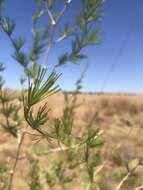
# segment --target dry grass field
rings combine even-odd
[[[76,111],[75,130],[74,132],[80,134],[85,129],[86,125],[91,119],[93,115],[97,112],[96,120],[94,122],[94,126],[100,128],[104,131],[103,136],[105,140],[105,144],[102,149],[101,153],[101,157],[103,165],[103,168],[100,172],[100,176],[98,180],[97,178],[101,190],[110,190],[114,189],[126,174],[127,172],[124,166],[125,161],[128,160],[132,168],[139,158],[143,157],[143,96],[139,95],[115,95],[105,94],[101,95],[91,94],[78,94],[78,100],[81,105]],[[24,143],[21,155],[21,159],[18,164],[15,178],[14,182],[15,184],[15,190],[27,190],[28,186],[26,182],[28,173],[29,163],[26,158],[24,160],[25,155],[29,153],[34,146],[37,149],[47,149],[46,145],[42,141],[35,143],[33,136],[32,138],[26,137]],[[1,129],[0,130],[0,163],[7,163],[11,166],[17,147],[16,142],[17,141],[10,136]],[[62,93],[54,95],[48,99],[48,105],[51,109],[49,118],[50,120],[61,115],[64,104],[64,97]],[[132,176],[126,181],[124,187],[120,190],[134,190],[138,186],[143,185],[143,168],[141,165]],[[38,157],[37,155],[35,159],[40,159],[42,166],[48,169],[52,158],[55,158],[57,154],[55,153],[49,153],[49,155]],[[77,181],[76,189],[85,189],[82,181]],[[45,190],[48,188],[45,186]],[[69,186],[67,189],[71,189]]]

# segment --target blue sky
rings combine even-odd
[[[89,55],[89,67],[87,72],[83,81],[83,90],[86,91],[98,92],[102,91],[107,92],[125,92],[142,93],[143,91],[143,17],[143,13],[142,9],[143,5],[143,0],[106,0],[103,9],[103,15],[102,19],[98,24],[101,30],[100,36],[101,40],[101,44],[97,46],[86,48],[85,52]],[[5,10],[6,14],[13,18],[16,22],[17,25],[15,33],[17,36],[21,35],[26,37],[27,41],[26,49],[30,45],[31,39],[31,16],[34,11],[34,0],[5,0]],[[18,88],[19,84],[18,80],[22,72],[22,68],[11,58],[11,55],[13,50],[9,41],[5,35],[0,30],[0,61],[3,61],[6,65],[6,70],[3,75],[6,81],[6,86],[13,88]],[[60,87],[65,90],[73,90],[75,87],[75,82],[84,67],[85,62],[78,65],[69,64],[58,71],[63,73],[59,81]],[[77,14],[80,8],[79,0],[73,0],[70,8],[66,15],[66,19],[71,21],[73,17]],[[49,67],[52,67],[52,64],[56,62],[58,55],[62,52],[66,51],[66,45],[62,46],[58,45],[51,53]]]

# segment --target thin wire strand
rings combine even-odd
[[[131,26],[130,29],[126,34],[124,39],[120,47],[119,46],[119,50],[117,54],[114,58],[113,62],[112,62],[110,67],[106,74],[102,84],[101,89],[100,91],[103,92],[104,92],[104,91],[108,84],[110,80],[112,75],[113,75],[114,72],[117,67],[118,64],[119,66],[119,61],[120,61],[124,53],[126,48],[131,36],[132,32],[131,28],[132,30]]]
[[[112,63],[111,64],[109,69],[103,80],[103,83],[102,83],[100,92],[104,92],[105,90],[105,89],[109,83],[110,80],[112,75],[113,75],[114,72],[117,67],[117,65],[119,66],[120,61],[124,53],[128,43],[129,43],[130,40],[133,32],[133,26],[134,20],[131,19],[129,23],[129,26],[124,38],[122,43],[121,44],[120,48],[119,46],[119,50],[118,52],[115,56]],[[137,11],[137,10],[135,11],[134,9],[134,13],[136,13]],[[134,14],[134,18],[136,18],[135,15],[136,14]]]

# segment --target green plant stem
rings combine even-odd
[[[90,190],[91,186],[91,182],[90,181],[87,185],[86,190]]]
[[[78,144],[73,145],[73,146],[66,147],[62,147],[60,146],[62,145],[58,145],[61,147],[52,149],[51,149],[48,151],[46,151],[42,153],[38,153],[38,155],[46,155],[50,153],[55,153],[53,152],[57,153],[55,152],[67,151],[71,149],[74,149],[81,146],[85,144],[86,140],[82,141]],[[96,134],[95,139],[102,135],[103,134],[103,130],[99,131],[97,135]],[[25,132],[28,134],[30,133]],[[31,133],[30,135],[32,135]]]

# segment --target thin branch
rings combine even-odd
[[[72,149],[74,149],[84,144],[85,142],[86,141],[82,141],[81,143],[68,147],[62,147],[51,149],[47,151],[39,153],[36,154],[39,155],[46,155],[50,153],[55,153],[53,152],[57,153],[62,151],[66,151]],[[97,135],[96,135],[94,139],[96,139],[103,134],[103,130],[99,131]]]
[[[8,190],[12,190],[12,186],[14,177],[16,171],[16,167],[20,157],[20,154],[22,146],[23,140],[24,140],[25,132],[23,132],[20,140],[18,144],[18,148],[17,151],[16,156],[12,170],[10,172],[10,180]]]
[[[117,187],[116,190],[120,190],[123,185],[133,173],[137,168],[139,165],[138,163],[132,170],[127,173],[127,174],[121,181]]]
[[[48,14],[50,18],[51,22],[51,25],[55,25],[56,23],[56,22],[52,13],[49,9],[50,8],[47,8]]]
[[[96,189],[99,190],[101,189],[99,187],[96,183]]]
[[[105,166],[106,162],[105,161],[103,165],[102,165],[96,170],[95,175],[96,177],[98,175]]]
[[[38,155],[46,155],[50,153],[58,153],[63,151],[67,151],[71,149],[74,149],[80,146],[82,144],[76,144],[78,145],[74,145],[69,147],[63,147],[51,149],[47,151],[39,153],[36,154]]]
[[[56,20],[56,24],[59,20],[64,14],[66,10],[68,5],[66,0],[65,0],[64,5],[64,6],[60,12]]]
[[[40,134],[41,135],[28,132],[26,132],[24,133],[31,136],[42,137],[42,135]]]
[[[128,172],[127,174],[122,180],[117,187],[116,190],[120,190],[125,181],[128,181],[126,180],[130,177],[131,173],[132,172]]]
[[[49,42],[47,50],[45,57],[44,65],[47,67],[49,55],[51,50],[54,45],[53,41],[56,28],[57,25],[60,19],[63,15],[66,10],[68,5],[66,0],[65,1],[64,6],[60,12],[58,17],[55,19],[53,15],[52,14],[52,13],[49,9],[47,4],[46,4],[48,12],[48,14],[50,18],[52,27],[51,32],[50,42]]]

